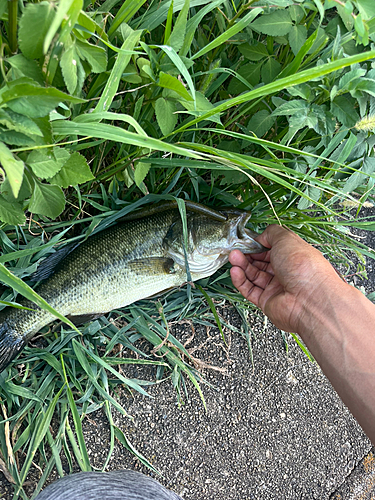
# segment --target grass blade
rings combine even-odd
[[[244,29],[253,21],[255,17],[263,11],[262,7],[258,7],[249,12],[249,13],[219,36],[191,57],[193,60],[198,58],[217,47],[223,44],[230,38],[238,33]]]
[[[24,463],[20,473],[20,483],[16,489],[15,495],[18,495],[25,480],[31,465],[34,457],[37,450],[48,430],[55,408],[56,404],[59,399],[63,389],[63,386],[55,396],[49,405],[46,412],[45,412],[40,421],[35,427]]]
[[[100,113],[109,109],[116,93],[124,70],[131,58],[131,54],[126,52],[119,52],[114,66],[111,72],[104,90],[96,107],[93,113]],[[121,48],[123,50],[132,51],[139,41],[141,35],[141,31],[132,31],[128,36]]]
[[[133,145],[143,148],[148,148],[151,150],[155,150],[174,153],[179,155],[192,157],[198,159],[202,159],[199,154],[187,149],[163,141],[124,130],[119,127],[106,124],[78,123],[59,120],[53,122],[53,130],[55,134],[62,135],[76,135],[92,137],[96,137],[116,142]]]
[[[320,77],[349,66],[375,58],[375,50],[371,50],[366,52],[344,58],[309,69],[270,83],[240,95],[234,98],[230,99],[208,111],[199,117],[184,124],[169,135],[177,134],[210,117],[217,113],[221,113],[237,105],[275,93],[286,88],[301,84]]]
[[[82,471],[90,471],[92,470],[83,434],[82,424],[74,399],[73,394],[69,386],[68,380],[66,374],[63,357],[61,354],[61,361],[64,373],[65,383],[67,391],[68,402],[70,407],[78,440],[81,459],[80,468],[81,466]],[[68,419],[66,421],[68,424]]]

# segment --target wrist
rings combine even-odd
[[[315,337],[337,328],[338,324],[353,316],[353,307],[358,304],[358,300],[362,297],[366,300],[359,291],[336,276],[333,278],[327,279],[315,292],[310,294],[305,301],[302,309],[297,332],[304,340],[313,337],[318,343],[320,339]]]

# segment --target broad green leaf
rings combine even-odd
[[[139,41],[141,35],[141,31],[132,31],[124,42],[121,48],[125,52],[118,53],[116,61],[108,79],[107,83],[94,112],[98,112],[107,111],[111,105],[114,97],[118,89],[119,84],[121,80],[122,74],[129,62],[132,54],[125,51],[129,51],[132,51]]]
[[[139,75],[137,70],[134,64],[130,63],[129,63],[125,69],[121,77],[123,81],[136,84],[140,84],[142,81],[142,77]]]
[[[300,97],[307,101],[309,101],[312,95],[312,89],[310,85],[306,83],[293,87],[289,87],[287,90],[290,95],[294,97]]]
[[[270,130],[276,119],[266,110],[261,110],[253,115],[250,120],[247,127],[248,130],[256,134],[256,136],[261,137]]]
[[[193,99],[183,84],[175,77],[161,71],[159,74],[159,80],[158,84],[160,87],[167,88],[174,91],[186,100],[192,101]]]
[[[355,17],[354,23],[355,29],[357,33],[359,36],[365,38],[365,36],[367,40],[366,45],[368,42],[368,36],[366,33],[366,27],[362,18],[362,16],[363,15],[359,14]]]
[[[62,101],[67,101],[73,103],[81,103],[86,101],[64,93],[53,87],[46,88],[27,82],[18,83],[12,82],[7,84],[7,88],[0,94],[0,105],[5,104],[14,111],[18,113],[23,114],[31,118],[37,118],[46,116],[51,111]]]
[[[22,147],[23,146],[31,146],[35,145],[35,141],[29,136],[19,132],[13,130],[9,130],[2,128],[0,131],[0,141],[1,141],[9,145],[13,145]]]
[[[297,24],[301,21],[305,14],[305,13],[302,7],[294,4],[295,5],[291,5],[288,10],[291,18],[293,22],[294,21]]]
[[[311,183],[305,188],[304,193],[305,197],[301,197],[301,198],[298,203],[298,209],[303,210],[307,209],[307,208],[312,206],[314,204],[313,201],[319,201],[321,194],[321,190],[317,187],[310,181]],[[310,174],[310,177],[314,177],[315,172],[312,174]]]
[[[272,114],[275,116],[287,116],[303,112],[307,112],[309,108],[309,104],[305,101],[301,100],[291,100],[279,106],[274,110]]]
[[[40,138],[37,136],[33,136],[33,139],[37,145],[43,146],[47,144],[52,144],[53,142],[52,133],[52,129],[49,115],[42,117],[38,118],[34,118],[33,120],[36,124],[42,133],[42,137]]]
[[[31,195],[31,187],[28,179],[26,175],[24,175],[23,178],[20,190],[19,191],[17,197],[14,196],[7,176],[1,184],[1,193],[5,199],[7,201],[11,203],[23,201]]]
[[[246,64],[238,70],[238,75],[245,79],[250,85],[246,85],[242,82],[236,77],[232,78],[232,79],[228,87],[228,92],[236,94],[240,94],[242,92],[250,89],[259,83],[260,79],[260,74],[261,70],[262,62],[256,64],[250,63]]]
[[[151,166],[151,164],[142,162],[137,162],[136,166],[135,164],[134,179],[137,186],[139,188],[141,184],[145,178]]]
[[[354,22],[353,18],[350,13],[350,12],[345,9],[346,8],[341,5],[337,5],[337,11],[346,29],[349,31],[353,28]]]
[[[269,57],[262,66],[261,70],[261,74],[263,82],[267,84],[273,81],[277,78],[281,71],[281,65],[278,61],[278,60],[272,57]]]
[[[371,79],[367,78],[361,78],[361,79],[355,86],[355,90],[359,90],[364,91],[371,95],[375,97],[375,81]]]
[[[171,35],[165,45],[170,45],[177,53],[183,45],[184,40],[185,36],[188,12],[189,12],[190,0],[185,0],[185,3],[178,16],[175,24],[172,31]]]
[[[256,42],[253,44],[247,43],[239,45],[238,49],[244,57],[250,60],[254,61],[258,61],[268,56],[269,55],[266,46],[262,43]]]
[[[60,59],[60,65],[66,86],[70,94],[73,94],[77,86],[78,79],[77,70],[78,55],[76,51],[75,44],[71,43],[64,51]]]
[[[77,39],[76,42],[76,48],[81,58],[86,60],[90,65],[93,73],[100,73],[106,71],[107,65],[107,54],[104,48],[90,44],[87,42],[83,42]]]
[[[227,40],[246,28],[253,20],[257,15],[261,13],[263,9],[258,7],[251,11],[238,21],[234,25],[224,32],[203,48],[197,53],[192,56],[192,60],[200,57],[208,52],[225,43]],[[291,23],[290,18],[288,15],[290,23]]]
[[[9,109],[6,111],[3,107],[0,111],[0,124],[5,126],[9,129],[22,133],[29,136],[37,135],[42,137],[43,135],[41,131],[34,121],[27,117],[21,114],[16,113]]]
[[[16,158],[15,158],[13,154],[4,143],[0,142],[0,166],[4,169],[7,178],[12,189],[12,192],[15,198],[17,198],[22,183],[24,168],[24,162]]]
[[[375,170],[375,157],[365,157],[361,167],[358,171],[353,173],[346,181],[342,189],[345,192],[351,192],[355,190],[359,186],[365,184],[369,175],[374,174]]]
[[[45,184],[36,179],[35,180],[34,189],[31,198],[30,197],[29,211],[40,215],[44,215],[53,219],[60,215],[65,206],[65,199],[63,191],[59,186],[53,185]]]
[[[190,101],[181,100],[180,103],[184,106],[186,110],[197,116],[204,114],[207,110],[214,109],[214,105],[200,92],[196,92],[196,102],[194,103]],[[213,114],[208,120],[221,124],[220,118],[220,114]]]
[[[264,14],[253,22],[250,27],[260,32],[269,35],[274,36],[278,36],[287,35],[290,31],[293,25],[291,18],[289,14],[288,10],[278,9],[268,14]]]
[[[25,76],[30,78],[35,81],[40,85],[44,85],[44,79],[42,71],[40,67],[36,61],[27,59],[26,57],[21,54],[18,54],[7,59],[7,63],[11,65],[14,76],[13,81],[20,77]]]
[[[339,82],[338,89],[341,90],[348,88],[350,89],[348,90],[354,90],[362,77],[366,74],[366,69],[357,68],[347,72],[340,78]]]
[[[103,35],[103,30],[101,29],[97,30],[98,26],[94,20],[87,13],[82,10],[81,11],[78,17],[77,24],[78,24],[86,29],[88,31],[79,30],[83,38],[88,39],[91,37],[91,33],[95,33],[97,31],[102,37]],[[78,29],[78,27],[75,28]]]
[[[155,108],[156,118],[163,135],[167,135],[173,131],[177,123],[178,118],[176,113],[175,115],[176,107],[175,103],[162,97],[161,97],[155,101]]]
[[[353,127],[359,119],[359,116],[357,112],[354,108],[352,101],[345,96],[341,95],[335,97],[331,104],[331,111],[336,118],[340,122],[345,126],[349,128]]]
[[[45,179],[49,178],[53,176],[60,171],[64,164],[70,157],[70,153],[66,149],[55,147],[52,152],[43,150],[35,150],[30,153],[28,157],[27,162],[30,166],[36,176],[40,178]]]
[[[301,25],[297,24],[299,25],[292,26],[288,36],[290,45],[294,55],[297,55],[299,51],[302,47],[306,41],[307,37],[307,30],[305,26]]]
[[[27,3],[24,11],[21,17],[19,27],[19,31],[18,35],[20,48],[24,56],[25,56],[29,59],[38,59],[43,56],[43,42],[54,17],[54,13],[53,4],[49,2],[43,1],[39,3]]]
[[[11,203],[5,200],[5,198],[0,194],[0,221],[13,225],[23,224],[26,222],[26,218],[20,203],[14,202]]]
[[[68,10],[64,14],[62,17],[62,12],[58,12],[55,19],[60,17],[61,23],[58,40],[56,46],[57,50],[60,44],[65,45],[68,41],[71,33],[74,28],[80,14],[81,10],[83,6],[83,0],[76,0],[72,1],[68,0],[59,4],[61,7],[61,11],[66,9],[68,6]]]
[[[358,9],[362,15],[363,19],[369,19],[373,17],[375,17],[375,3],[371,0],[357,0]]]
[[[290,134],[288,138],[292,137],[292,133],[293,135],[296,130],[299,130],[307,126],[310,128],[315,128],[318,123],[318,118],[315,113],[307,108],[305,111],[298,113],[293,114],[289,119],[290,130]]]
[[[68,188],[70,186],[74,186],[88,181],[94,179],[91,170],[84,157],[77,152],[73,152],[64,164],[60,171],[49,180],[50,184],[56,184],[64,188]]]
[[[153,81],[157,80],[156,79],[155,75],[153,72],[151,68],[151,63],[148,59],[141,57],[137,59],[137,67],[138,65],[140,71],[140,75],[144,78],[146,78],[150,79]]]

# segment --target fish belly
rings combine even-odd
[[[128,272],[123,274],[119,273],[113,276],[104,276],[91,286],[72,288],[65,300],[65,303],[57,303],[55,307],[65,315],[73,316],[106,313],[114,309],[121,308],[139,300],[158,294],[165,290],[182,285],[186,280],[186,274],[182,272],[171,274],[140,274]]]

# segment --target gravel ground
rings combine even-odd
[[[202,385],[206,406],[206,410],[196,390],[188,383],[188,396],[180,405],[170,382],[154,385],[148,391],[153,398],[123,392],[118,399],[132,416],[131,420],[114,411],[114,420],[137,448],[161,473],[160,482],[188,500],[312,499],[354,500],[375,498],[375,450],[317,365],[309,361],[290,336],[288,340],[288,351],[279,331],[266,321],[262,315],[254,314],[250,321],[256,336],[252,344],[254,361],[253,367],[245,339],[226,331],[228,346],[224,346],[218,331],[214,328],[196,327],[194,339],[187,347],[195,346],[194,355],[221,370],[204,370],[203,375],[211,385]],[[110,436],[105,416],[97,411],[84,421],[84,431],[92,465],[101,469],[108,452]],[[151,474],[121,444],[117,443],[107,470],[129,468]],[[191,324],[176,325],[173,334],[184,343],[192,334]],[[12,498],[12,488],[0,472],[0,498],[7,500]],[[222,313],[226,321],[240,328],[240,321],[233,309],[224,309]],[[375,291],[375,280],[372,261],[365,265],[370,279],[366,286],[367,292]],[[153,379],[152,369],[143,368],[135,374],[130,371],[127,375]],[[366,244],[375,249],[375,234],[366,233]],[[360,283],[355,275],[352,280],[358,287]]]

